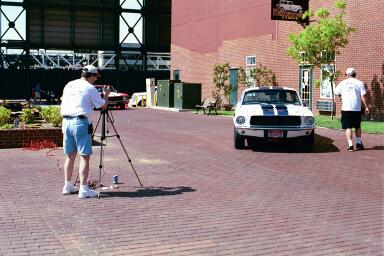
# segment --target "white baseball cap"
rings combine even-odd
[[[349,68],[346,70],[346,74],[349,75],[356,74],[356,70],[353,68]]]
[[[98,69],[95,66],[91,65],[87,65],[83,67],[82,70],[84,72],[90,73],[93,74],[98,74],[100,76]]]

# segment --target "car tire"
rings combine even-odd
[[[303,142],[304,144],[304,149],[308,151],[312,151],[314,146],[315,138],[314,134],[315,134],[313,130],[312,133],[310,135],[305,137]]]
[[[245,140],[247,141],[247,145],[253,149],[260,149],[264,147],[265,147],[266,142],[265,142],[263,138],[253,137],[249,137]]]
[[[126,108],[125,103],[121,102],[123,103],[120,103],[120,109],[123,110]]]
[[[137,105],[139,107],[146,107],[146,100],[144,99],[142,100],[140,100]]]
[[[245,140],[244,136],[240,135],[236,130],[234,127],[234,147],[237,149],[244,149],[245,147]]]

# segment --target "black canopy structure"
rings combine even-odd
[[[1,68],[15,67],[19,69],[35,66],[39,59],[31,57],[53,50],[62,51],[71,51],[75,53],[86,53],[99,54],[114,54],[112,67],[118,69],[122,66],[135,69],[147,70],[148,54],[153,53],[170,53],[171,7],[171,0],[84,0],[80,1],[72,0],[51,1],[47,0],[1,0],[0,5],[1,10],[0,14],[2,23],[0,32],[1,62]],[[67,60],[69,68],[76,68],[66,55],[62,59]],[[54,67],[62,67],[60,63]]]
[[[1,82],[0,98],[26,98],[30,97],[32,89],[38,81],[45,90],[51,90],[59,94],[67,81],[78,77],[81,67],[90,64],[94,65],[102,70],[103,76],[98,82],[104,84],[111,84],[119,90],[131,93],[145,90],[145,79],[149,77],[159,79],[168,79],[170,66],[171,24],[171,0],[62,0],[58,1],[46,0],[0,0],[0,76]]]

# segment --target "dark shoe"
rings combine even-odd
[[[353,146],[349,146],[348,149],[348,151],[353,152],[351,151],[355,151],[354,150]]]
[[[364,150],[364,145],[361,143],[357,143],[356,145],[356,149],[357,151],[362,150]]]

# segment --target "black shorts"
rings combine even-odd
[[[341,119],[342,129],[355,128],[360,128],[361,126],[361,111],[341,111],[342,116]]]

